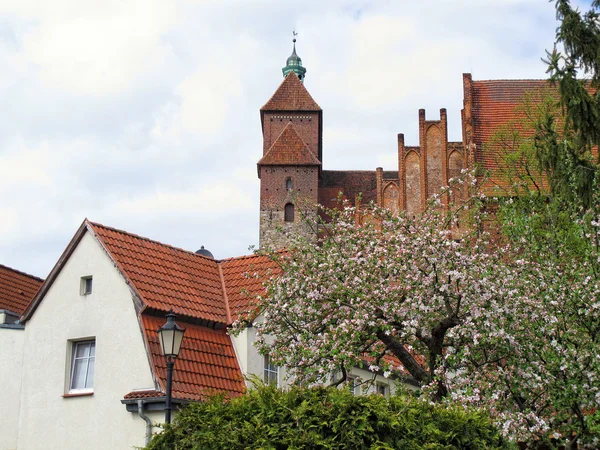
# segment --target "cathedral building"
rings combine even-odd
[[[374,170],[354,171],[325,170],[322,166],[323,111],[304,86],[306,70],[296,52],[294,38],[294,48],[283,69],[284,80],[260,111],[263,136],[263,156],[258,162],[258,175],[260,179],[260,247],[285,248],[287,233],[300,233],[314,237],[315,231],[301,217],[318,214],[314,206],[318,203],[330,208],[338,205],[338,196],[355,204],[360,193],[363,203],[372,201],[394,210],[421,211],[428,197],[437,193],[465,168],[482,167],[489,177],[484,184],[484,191],[496,194],[508,183],[503,175],[505,162],[501,153],[506,150],[496,138],[498,131],[508,126],[518,127],[524,135],[532,132],[523,127],[524,112],[521,104],[526,97],[538,101],[551,88],[546,80],[473,80],[471,74],[463,74],[463,108],[461,112],[462,142],[449,142],[446,108],[440,109],[439,120],[427,119],[425,109],[419,110],[419,145],[406,145],[403,134],[397,134],[397,167],[390,171],[379,167]]]

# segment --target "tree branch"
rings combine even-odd
[[[405,346],[389,335],[386,335],[383,331],[377,332],[377,336],[386,346],[400,361],[406,370],[420,383],[426,383],[430,381],[431,377],[408,351]]]

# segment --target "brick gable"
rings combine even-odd
[[[288,123],[274,143],[258,163],[259,166],[264,165],[297,165],[301,166],[312,165],[320,165],[321,163],[300,136],[292,123]]]

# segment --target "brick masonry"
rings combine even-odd
[[[278,166],[258,166],[261,183],[260,244],[285,248],[287,233],[302,233],[310,237],[315,231],[301,223],[297,213],[294,223],[284,222],[285,203],[301,204],[310,218],[315,210],[310,205],[320,203],[328,207],[336,207],[340,192],[343,199],[355,203],[360,197],[362,202],[374,201],[394,210],[404,209],[416,213],[424,208],[428,197],[437,193],[464,169],[480,165],[492,171],[491,185],[503,182],[494,178],[494,145],[492,137],[498,127],[519,118],[519,101],[531,92],[538,97],[548,92],[548,83],[543,80],[501,80],[473,81],[470,74],[463,74],[463,108],[461,112],[462,142],[448,142],[447,109],[441,108],[439,120],[427,120],[425,110],[419,110],[419,146],[405,146],[404,134],[398,134],[397,147],[398,171],[385,171],[381,168],[369,171],[330,171],[322,169],[322,111],[299,80],[287,77],[261,111],[264,141],[263,155],[271,150],[287,125],[291,123],[297,134],[316,157],[316,165],[309,166],[306,156],[294,158],[280,156],[282,161],[305,161],[305,164]],[[286,188],[287,177],[293,177],[293,190],[288,192]]]
[[[319,123],[320,119],[320,114],[316,112],[284,113],[269,112],[264,114],[263,123],[263,156],[269,150],[276,140],[281,134],[286,125],[292,123],[295,130],[315,155],[319,156],[320,132],[319,134],[320,127]]]

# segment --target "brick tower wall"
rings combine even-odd
[[[263,116],[263,155],[268,151],[288,123],[292,122],[295,129],[299,135],[317,157],[319,157],[320,144],[319,140],[320,136],[320,114],[317,112],[304,112],[265,112]]]
[[[288,241],[287,235],[291,233],[303,235],[309,238],[316,237],[315,232],[305,221],[303,215],[316,226],[316,205],[318,201],[318,183],[319,171],[318,166],[261,166],[260,171],[261,184],[260,219],[260,240],[259,244],[261,248],[286,248]],[[285,207],[288,203],[294,204],[294,222],[288,222],[284,221]],[[292,190],[287,189],[287,179],[292,180]]]

